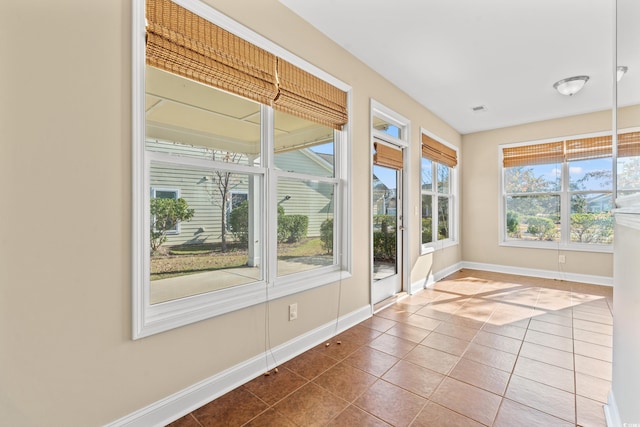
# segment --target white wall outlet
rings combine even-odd
[[[289,305],[289,321],[292,321],[297,319],[298,315],[298,308],[297,303],[294,303]]]
[[[558,262],[563,264],[564,263],[566,262],[566,256],[564,255],[559,255]]]

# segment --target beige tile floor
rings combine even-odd
[[[612,314],[612,288],[577,283],[468,270],[462,270],[440,281],[432,288],[401,300],[334,338],[328,347],[322,344],[281,365],[277,374],[259,377],[174,422],[172,426],[452,426],[605,426],[603,410],[611,380]]]

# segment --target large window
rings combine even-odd
[[[134,128],[134,337],[137,338],[339,280],[349,268],[346,179],[347,151],[346,131],[348,87],[257,36],[250,43],[211,23],[222,16],[198,2],[183,2],[197,10],[199,15],[168,0],[140,1],[138,25],[147,22],[146,38],[138,40],[142,47],[136,60],[147,65],[134,68]],[[279,52],[278,58],[254,42]],[[250,31],[227,23],[246,36]],[[197,21],[197,25],[185,26],[180,23]]]
[[[454,147],[449,145],[423,133],[422,138],[421,181],[421,231],[421,239],[423,251],[427,251],[431,248],[441,248],[457,242],[456,217],[457,188],[456,177],[457,151]]]
[[[503,244],[523,246],[573,249],[578,250],[610,251],[613,238],[613,217],[611,211],[614,203],[613,154],[611,134],[597,134],[540,142],[501,146],[500,151],[503,163],[501,230]],[[640,142],[636,141],[620,146],[617,162],[618,195],[631,194],[640,190]],[[631,141],[637,132],[627,132],[620,135],[621,140]]]

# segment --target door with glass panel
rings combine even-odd
[[[377,140],[374,143],[374,150],[372,170],[372,242],[373,246],[372,257],[372,299],[373,303],[377,303],[396,294],[402,290],[402,240],[403,236],[402,191],[402,185],[403,155],[402,148]]]

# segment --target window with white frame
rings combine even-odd
[[[597,251],[611,251],[613,239],[613,222],[612,209],[616,192],[614,188],[614,157],[611,132],[588,135],[581,135],[558,139],[500,146],[502,164],[501,185],[502,189],[501,206],[501,242],[506,245]],[[619,195],[631,194],[640,190],[640,139],[638,132],[621,132],[619,136],[621,142],[618,147],[617,170]]]
[[[349,277],[349,253],[347,175],[348,154],[346,132],[348,87],[317,69],[198,2],[186,0],[179,5],[169,0],[138,0],[136,25],[146,25],[146,36],[138,39],[139,47],[134,68],[134,292],[134,339]],[[182,202],[173,217],[176,232],[154,246],[150,229],[152,200],[171,197]],[[188,33],[189,29],[204,28],[220,37],[203,38],[203,32]],[[252,38],[251,43],[232,34],[232,29]],[[198,25],[183,27],[182,21],[197,21]],[[212,23],[218,20],[225,22],[226,30]]]
[[[421,239],[423,251],[433,248],[440,248],[457,242],[456,218],[457,194],[456,169],[457,161],[457,149],[424,133],[422,133],[421,183]]]

